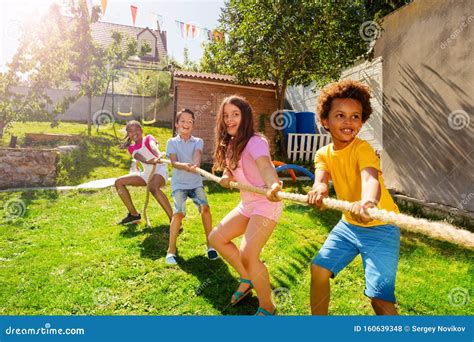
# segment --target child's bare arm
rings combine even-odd
[[[147,163],[147,160],[140,154],[139,153],[135,153],[133,156],[134,159],[143,163]]]
[[[378,170],[371,167],[366,167],[361,172],[361,181],[362,185],[361,194],[361,201],[354,203],[351,209],[351,216],[357,221],[364,223],[371,221],[370,217],[369,217],[366,209],[376,207],[380,199],[381,191],[380,184],[378,178]]]
[[[312,204],[321,209],[323,204],[322,199],[328,197],[328,184],[330,175],[327,171],[321,170],[316,170],[315,175],[315,181],[312,188],[308,193],[308,204]]]
[[[380,184],[378,179],[378,175],[379,171],[377,169],[370,167],[362,169],[361,174],[362,183],[361,202],[363,204],[369,201],[373,202],[377,205],[381,195],[381,189]]]
[[[220,179],[219,184],[224,187],[227,188],[231,187],[230,186],[229,183],[234,180],[233,176],[230,170],[226,168],[223,173],[222,177]]]
[[[275,169],[268,156],[261,156],[256,159],[256,164],[259,171],[268,189],[269,189],[267,193],[267,198],[272,201],[280,201],[280,199],[276,196],[277,192],[282,190],[282,183],[279,179]]]
[[[192,168],[192,164],[188,163],[184,163],[180,162],[177,161],[177,156],[175,153],[171,153],[169,156],[170,158],[171,164],[173,168],[179,169],[191,172],[193,172]]]

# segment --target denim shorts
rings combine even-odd
[[[318,265],[331,271],[333,278],[343,269],[359,254],[361,254],[363,264],[365,279],[365,289],[364,294],[369,297],[383,300],[394,303],[396,302],[395,293],[395,284],[398,262],[400,246],[400,231],[398,227],[393,225],[382,225],[370,227],[364,227],[351,224],[344,221],[340,220],[332,230],[316,256],[313,260],[313,264]]]
[[[203,205],[208,205],[206,194],[203,187],[199,187],[194,189],[184,189],[186,190],[179,189],[172,192],[173,203],[174,205],[173,214],[181,213],[185,215],[186,213],[186,201],[188,197],[192,200],[199,210],[200,210]]]

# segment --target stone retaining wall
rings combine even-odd
[[[52,186],[56,185],[56,167],[60,152],[56,149],[41,149],[19,148],[0,148],[0,189],[40,186]]]

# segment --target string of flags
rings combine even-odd
[[[186,23],[176,20],[175,21],[176,27],[179,34],[182,38],[192,40],[200,38],[204,41],[206,39],[210,41],[223,40],[224,36],[222,32],[215,30],[210,30],[206,28],[198,27],[200,26],[190,23]]]
[[[184,39],[191,40],[200,39],[204,41],[205,40],[212,42],[217,41],[225,41],[227,37],[221,32],[217,30],[210,30],[190,22],[187,23],[175,20],[177,31],[180,37]],[[156,26],[157,30],[163,30],[163,16],[150,11],[150,14],[152,18],[152,26]],[[138,7],[134,5],[130,5],[131,17],[133,26],[135,26],[138,12]],[[102,14],[105,15],[108,2],[107,0],[100,0]],[[88,8],[89,14],[91,14],[93,5],[96,0],[85,0]]]

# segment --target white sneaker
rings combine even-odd
[[[175,265],[177,264],[176,255],[171,253],[167,253],[165,260],[165,263],[169,265]]]

